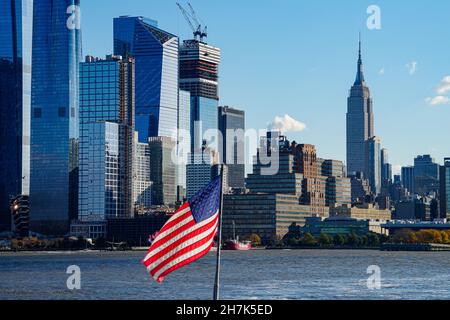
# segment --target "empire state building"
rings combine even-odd
[[[361,40],[359,43],[359,57],[357,67],[356,79],[350,91],[350,95],[348,99],[347,124],[347,158],[348,174],[359,172],[364,172],[366,176],[369,174],[368,161],[369,156],[368,154],[367,143],[374,135],[374,126],[373,103],[371,98],[370,91],[365,81],[363,67],[361,51]]]

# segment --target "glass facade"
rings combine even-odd
[[[33,0],[1,0],[0,5],[0,127],[0,232],[11,229],[9,202],[10,196],[15,196],[20,194],[29,195],[30,141],[31,84],[32,50]]]
[[[372,191],[377,195],[381,192],[381,162],[380,164],[381,156],[381,148],[380,139],[377,137],[373,137],[367,141],[368,169],[367,167],[368,174],[368,178],[370,182],[370,186]]]
[[[81,57],[81,31],[78,26],[70,27],[69,23],[76,13],[71,13],[71,9],[80,5],[80,0],[64,0],[58,1],[46,0],[34,1],[32,62],[33,60],[32,89],[31,148],[30,195],[31,217],[31,227],[33,231],[46,234],[66,234],[69,229],[69,220],[77,216],[78,164],[78,82],[79,64]]]
[[[119,17],[114,20],[114,54],[125,57],[133,56],[136,64],[136,129],[139,135],[139,142],[146,143],[149,137],[163,136],[177,138],[178,97],[178,37],[157,28],[156,21],[140,17]]]
[[[221,132],[223,140],[223,145],[218,148],[222,155],[222,160],[228,165],[228,183],[230,188],[245,188],[245,115],[244,111],[239,110],[227,107],[219,107],[219,131]],[[228,133],[231,135],[234,131],[234,136],[228,137]]]
[[[190,136],[191,114],[191,97],[189,92],[187,91],[180,90],[179,95],[178,125],[178,158],[180,162],[177,168],[177,185],[182,188],[186,190],[186,165],[188,162],[188,155],[190,151]]]
[[[108,56],[106,60],[102,60],[87,56],[86,62],[80,64],[80,137],[79,160],[79,221],[99,221],[109,218],[126,217],[132,215],[132,182],[133,140],[134,132],[133,128],[134,94],[134,64],[130,61],[124,61],[117,57]]]

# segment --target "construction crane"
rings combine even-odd
[[[200,40],[200,42],[203,42],[204,38],[207,38],[208,34],[207,33],[207,26],[203,26],[195,11],[190,3],[188,3],[188,5],[190,12],[189,12],[184,8],[182,7],[180,3],[177,2],[177,5],[188,23],[191,28],[193,32],[194,37],[196,40]]]

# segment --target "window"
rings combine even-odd
[[[61,106],[58,110],[58,113],[59,117],[64,118],[66,115],[66,108],[62,107]]]
[[[42,108],[34,108],[34,118],[42,118]]]

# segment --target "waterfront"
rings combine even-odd
[[[401,252],[312,250],[272,251],[257,250],[249,252],[224,252],[222,270],[222,299],[376,299],[450,299],[450,253],[446,252]],[[36,253],[0,254],[0,300],[17,299],[141,299],[211,299],[214,272],[214,254],[212,253],[203,259],[170,275],[162,285],[158,285],[151,281],[140,261],[146,253],[142,252],[87,252],[55,253]],[[69,265],[78,265],[81,269],[81,290],[69,291],[66,286],[67,275],[66,270]],[[382,282],[382,290],[368,290],[367,285],[367,268],[371,265],[377,265],[381,268]]]

